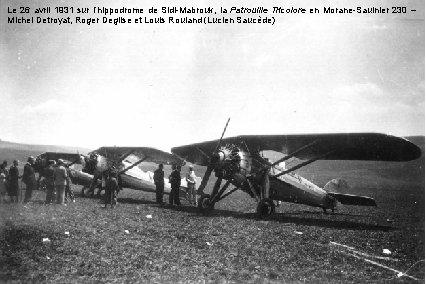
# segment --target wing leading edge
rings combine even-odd
[[[280,152],[288,155],[298,150],[307,145],[312,144],[311,146],[296,154],[295,157],[301,159],[310,159],[318,157],[330,152],[326,157],[320,158],[323,160],[359,160],[382,161],[407,161],[416,159],[421,156],[421,151],[419,147],[404,138],[378,133],[340,133],[336,134],[312,134],[290,135],[249,135],[226,138],[222,139],[222,145],[229,143],[237,145],[247,146],[248,150],[253,154],[265,150],[270,150]],[[204,166],[208,165],[208,159],[204,153],[210,154],[216,147],[218,140],[204,142],[171,148],[173,153],[186,160]]]
[[[184,161],[175,155],[154,148],[146,147],[102,147],[92,152],[101,155],[109,159],[117,161],[124,158],[124,157],[132,155],[136,156],[140,159],[144,159],[145,162],[153,162],[159,164],[172,164],[183,165]]]
[[[46,161],[51,160],[55,160],[62,159],[72,163],[76,163],[78,164],[83,159],[81,154],[75,153],[54,152],[45,152],[36,157],[40,159],[45,159]]]

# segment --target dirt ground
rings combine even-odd
[[[181,207],[162,207],[154,204],[155,194],[125,189],[119,194],[119,205],[114,209],[103,209],[99,199],[79,197],[80,188],[75,186],[76,202],[64,206],[43,204],[44,192],[36,191],[33,195],[33,202],[26,204],[0,204],[0,280],[5,281],[74,283],[95,282],[141,282],[164,283],[187,282],[240,283],[289,282],[328,283],[401,282],[424,282],[424,243],[425,205],[424,187],[402,188],[398,187],[354,189],[355,193],[376,197],[378,208],[340,206],[335,214],[323,214],[321,209],[296,204],[282,203],[273,217],[267,220],[258,220],[254,213],[256,205],[244,192],[237,192],[217,204],[215,211],[208,216],[200,215],[186,200]]]

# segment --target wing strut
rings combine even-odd
[[[77,159],[72,162],[71,163],[67,165],[69,167],[80,161],[81,161],[81,156],[80,159]]]
[[[236,187],[234,188],[225,194],[221,196],[219,197],[221,198],[218,198],[217,202],[223,199],[228,196],[240,188],[238,187]]]
[[[313,146],[318,143],[318,140],[316,140],[300,148],[286,156],[278,160],[271,165],[271,167],[275,167],[274,166],[279,164],[280,163],[293,157],[307,148]]]
[[[131,150],[127,153],[125,154],[121,157],[119,159],[116,163],[117,164],[121,163],[124,159],[126,159],[129,155],[133,154],[134,150],[133,149]]]
[[[149,157],[146,157],[140,160],[128,167],[118,173],[118,175],[120,175],[124,173],[134,167],[138,165],[147,159]]]
[[[220,200],[222,195],[226,190],[229,185],[230,185],[230,182],[229,179],[215,195],[212,194],[211,201],[213,203],[215,203]]]
[[[331,151],[325,154],[309,160],[305,162],[301,163],[297,165],[292,168],[291,168],[273,176],[274,177],[276,178],[280,176],[294,171],[304,166],[314,162],[327,156],[334,152],[335,151]]]

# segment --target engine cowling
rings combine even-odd
[[[243,183],[246,179],[247,175],[251,172],[251,168],[252,160],[250,153],[244,151],[239,147],[235,145],[231,144],[227,144],[219,149],[217,154],[215,158],[217,159],[216,163],[215,172],[216,176],[222,178],[229,180],[233,180],[235,183],[239,184]]]

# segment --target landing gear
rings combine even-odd
[[[81,190],[81,193],[82,197],[94,197],[96,193],[96,197],[101,198],[103,195],[103,190],[100,182],[94,188],[91,186],[83,186]]]
[[[38,191],[39,190],[42,191],[46,191],[48,186],[48,183],[46,178],[45,178],[40,182],[39,187]]]
[[[327,212],[327,209],[324,207],[321,209],[323,209],[323,213],[325,214],[329,214]],[[335,208],[331,208],[331,212],[334,213],[335,212]]]
[[[260,218],[266,218],[273,214],[275,211],[275,205],[272,199],[268,198],[264,198],[259,202],[256,210],[257,214]]]
[[[214,207],[214,203],[210,202],[210,195],[206,194],[203,194],[198,200],[198,210],[202,213],[206,214],[210,212]]]
[[[94,191],[89,188],[91,187],[83,186],[81,190],[81,195],[84,197],[93,197],[94,195]]]

